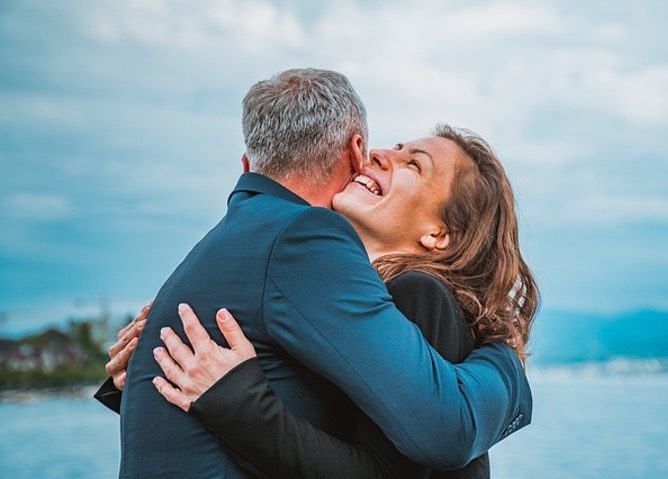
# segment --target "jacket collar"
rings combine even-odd
[[[277,182],[266,176],[256,173],[248,172],[250,173],[243,173],[239,179],[234,189],[230,195],[227,202],[229,204],[233,196],[238,192],[245,192],[265,194],[275,196],[293,203],[304,205],[310,205],[307,201],[283,186]]]

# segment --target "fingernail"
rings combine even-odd
[[[156,378],[153,378],[152,383],[157,386],[158,384],[158,377],[154,377]]]
[[[160,334],[161,338],[167,335],[168,331],[168,329],[167,327],[163,327],[162,329],[161,327]]]
[[[187,311],[188,307],[188,305],[184,303],[180,303],[178,306],[178,309],[179,313],[184,313]]]
[[[161,347],[157,347],[153,349],[153,353],[154,357],[157,357],[159,355]]]
[[[218,311],[218,316],[221,321],[225,321],[229,319],[229,312],[224,308],[223,308]]]

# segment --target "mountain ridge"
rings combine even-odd
[[[604,361],[621,357],[640,359],[668,357],[668,312],[649,309],[642,309],[614,314],[601,314],[562,310],[549,310],[538,312],[528,350],[537,364],[554,364]]]

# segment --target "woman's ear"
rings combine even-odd
[[[442,251],[446,249],[448,245],[450,240],[450,236],[447,230],[444,227],[443,229],[429,233],[423,235],[420,239],[420,243],[423,247],[429,251],[437,250]]]
[[[250,171],[250,165],[248,157],[246,153],[245,152],[242,156],[241,160],[242,164],[243,172],[246,173]]]

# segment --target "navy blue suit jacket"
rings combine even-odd
[[[362,243],[350,224],[334,211],[310,206],[305,201],[269,178],[249,172],[241,177],[228,202],[227,215],[193,249],[160,289],[129,367],[121,408],[121,477],[246,477],[200,422],[165,401],[154,388],[151,378],[162,374],[151,352],[160,344],[159,329],[169,325],[185,340],[176,306],[183,301],[191,305],[214,340],[226,344],[215,323],[215,312],[223,306],[230,310],[253,343],[271,386],[291,411],[331,434],[345,434],[342,416],[348,406],[347,394],[384,432],[403,454],[420,463],[436,469],[458,468],[488,450],[495,443],[531,420],[531,394],[521,365],[513,351],[503,344],[490,344],[474,351],[465,362],[455,366],[441,358],[426,342],[418,329],[395,308],[384,284],[370,264]]]

